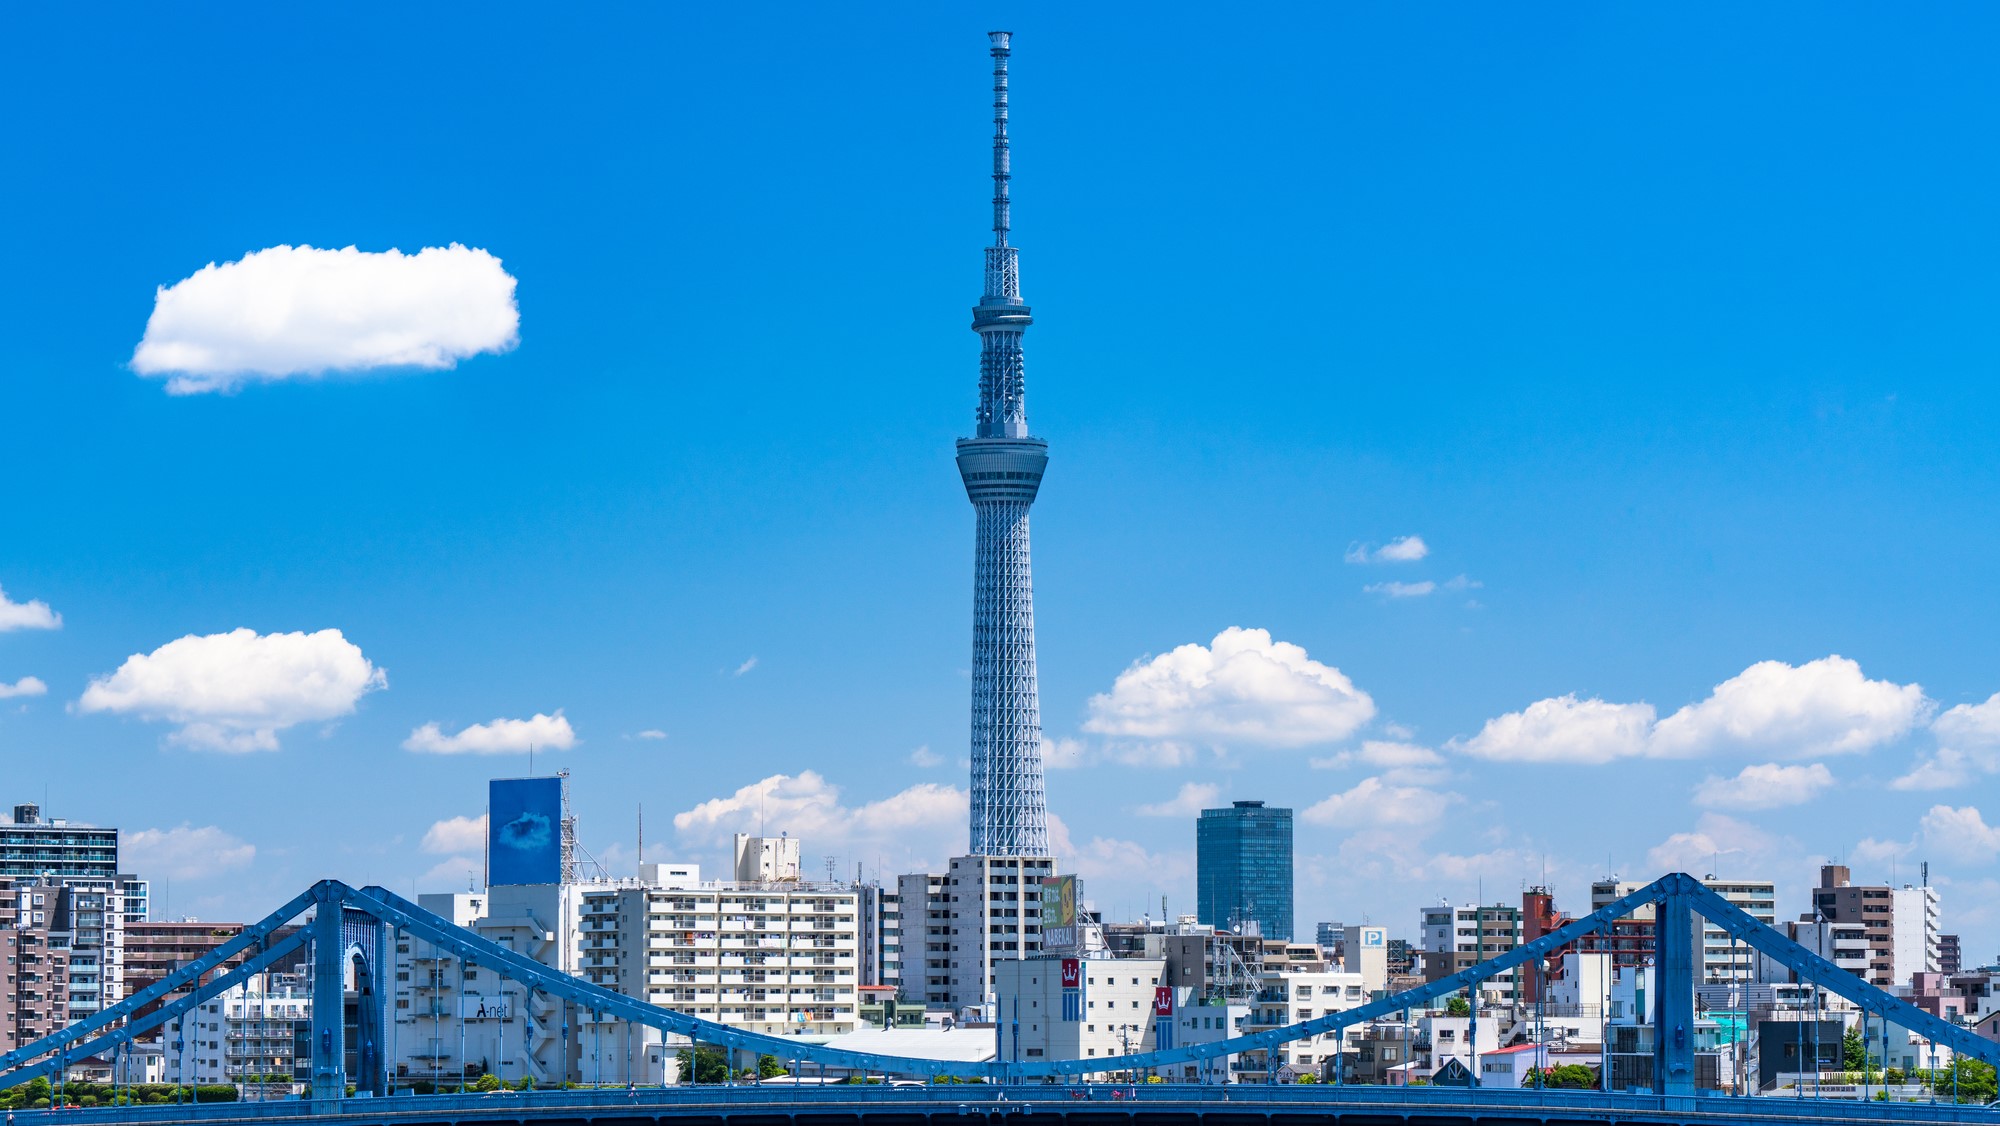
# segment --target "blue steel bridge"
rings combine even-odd
[[[308,1116],[369,1123],[546,1122],[677,1122],[781,1126],[912,1126],[938,1118],[1036,1116],[1150,1126],[1284,1126],[1335,1119],[1358,1126],[1429,1123],[1744,1123],[1785,1120],[1858,1123],[2000,1122],[2000,1108],[1940,1102],[1851,1101],[1804,1097],[1806,1089],[1761,1098],[1696,1091],[1696,917],[1870,1015],[1914,1033],[1960,1057],[2000,1065],[2000,1046],[1868,984],[1765,926],[1687,875],[1676,872],[1520,947],[1457,974],[1341,1012],[1229,1039],[1110,1058],[986,1061],[912,1059],[830,1048],[707,1021],[584,982],[461,928],[380,887],[355,888],[324,880],[206,956],[95,1016],[0,1057],[0,1091],[60,1074],[69,1062],[109,1055],[266,969],[308,956],[312,969],[312,1091],[307,1099],[194,1105],[137,1105],[13,1113],[14,1125],[277,1120]],[[1216,1061],[1402,1014],[1544,959],[1648,905],[1656,912],[1655,982],[1649,1016],[1654,1028],[1650,1091],[1260,1084],[1104,1084],[1091,1079]],[[438,1095],[391,1094],[381,1040],[390,990],[374,988],[400,935],[409,935],[603,1018],[622,1019],[714,1047],[858,1073],[917,1074],[979,1081],[976,1085],[868,1086],[691,1085]],[[350,980],[365,1003],[350,1022],[345,1001]]]

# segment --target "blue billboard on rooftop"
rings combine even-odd
[[[558,777],[492,780],[489,784],[488,886],[559,883],[561,878],[561,825],[562,779]]]

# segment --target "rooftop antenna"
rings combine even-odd
[[[643,802],[637,804],[637,865],[641,870],[643,866]]]

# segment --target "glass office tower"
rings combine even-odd
[[[1197,890],[1199,923],[1241,931],[1246,923],[1256,923],[1263,937],[1290,941],[1293,935],[1293,810],[1267,807],[1263,801],[1236,801],[1230,808],[1201,811],[1197,823]]]

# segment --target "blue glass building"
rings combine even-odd
[[[1199,922],[1226,929],[1241,929],[1246,922],[1256,922],[1263,937],[1290,941],[1293,935],[1293,810],[1286,808],[1267,808],[1263,801],[1236,801],[1230,808],[1203,810],[1197,820],[1197,912]]]

